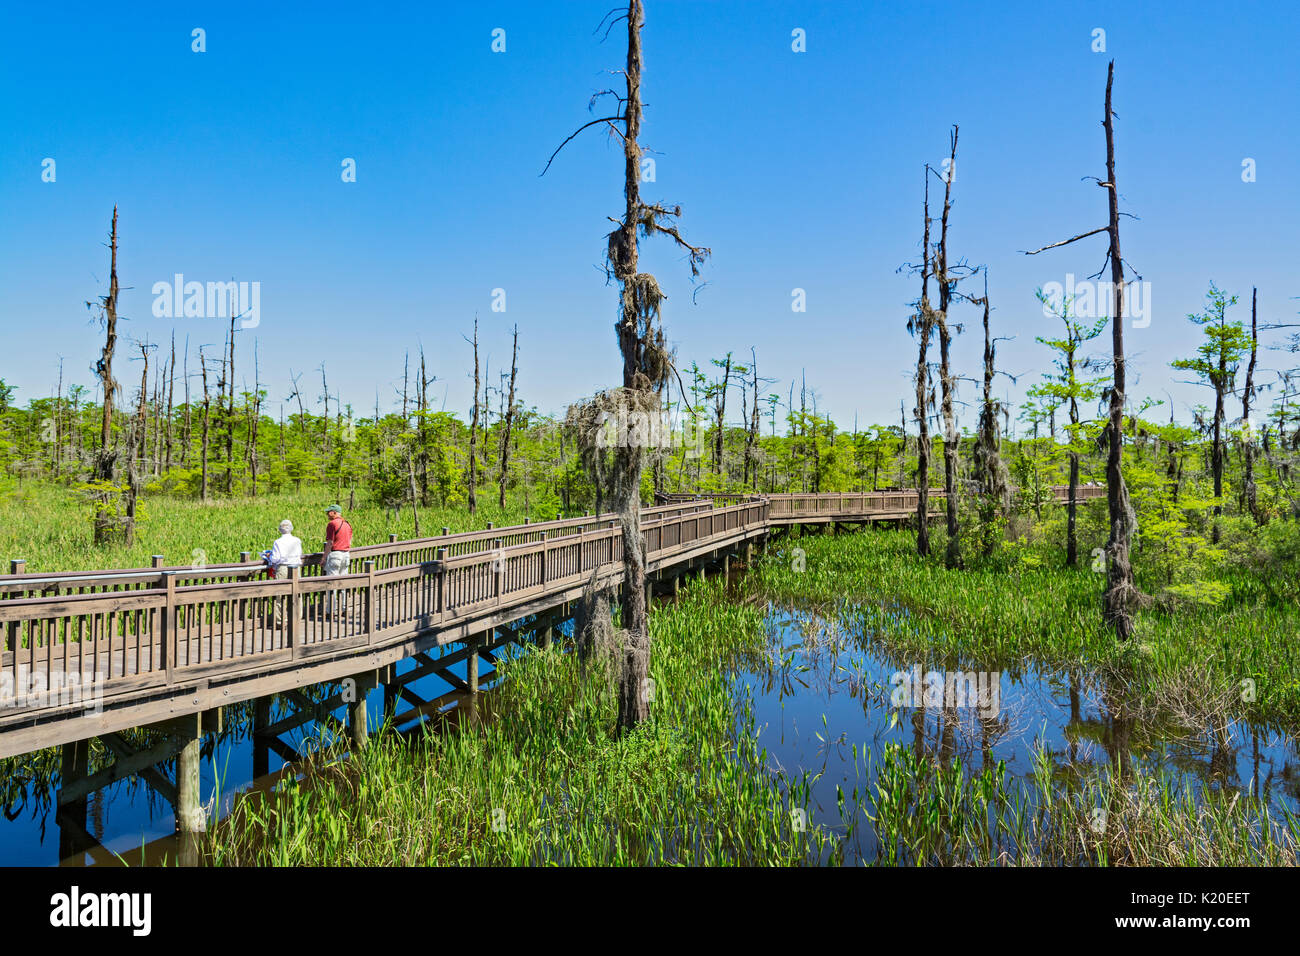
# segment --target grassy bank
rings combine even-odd
[[[0,501],[0,555],[8,571],[8,558],[25,558],[28,571],[53,571],[148,567],[153,554],[162,554],[169,565],[185,565],[200,558],[211,564],[237,561],[241,551],[258,552],[272,546],[281,519],[290,518],[307,551],[320,550],[326,519],[323,508],[332,503],[342,504],[355,532],[357,546],[386,542],[390,532],[405,540],[416,536],[414,518],[408,506],[395,516],[392,511],[358,498],[357,507],[351,510],[346,495],[341,502],[322,487],[264,497],[201,501],[157,496],[143,498],[133,546],[96,547],[93,542],[89,505],[80,504],[65,486],[31,481]],[[489,520],[499,525],[521,523],[525,513],[521,502],[508,501],[506,510],[497,508],[494,494],[482,496],[477,515],[469,515],[464,507],[422,509],[419,514],[422,536],[438,535],[444,525],[454,531],[481,530]]]
[[[1031,779],[1012,779],[1002,763],[972,774],[956,762],[945,765],[891,743],[878,756],[878,779],[860,806],[875,828],[879,847],[877,863],[888,865],[996,865],[1197,866],[1296,865],[1300,850],[1300,819],[1286,812],[1274,813],[1265,804],[1233,794],[1196,794],[1165,775],[1138,773],[1122,779],[1114,773],[1097,774],[1077,787],[1063,788],[1053,775],[1051,759],[1040,751]]]

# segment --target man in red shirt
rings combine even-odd
[[[322,559],[323,575],[347,575],[350,558],[350,549],[353,533],[351,525],[342,517],[340,505],[332,504],[326,510],[328,521],[326,528]],[[333,605],[333,592],[326,594],[325,611],[328,616],[331,612]]]

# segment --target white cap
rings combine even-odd
[[[291,521],[286,519],[279,522],[279,531],[283,534],[287,534],[293,531],[293,525]]]

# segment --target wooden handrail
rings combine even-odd
[[[142,588],[44,596],[15,596],[0,602],[0,636],[5,641],[0,666],[18,688],[24,671],[101,671],[107,697],[175,685],[196,675],[234,677],[281,660],[350,652],[355,646],[383,647],[421,633],[579,589],[595,573],[614,576],[623,562],[623,530],[608,516],[579,518],[422,539],[417,546],[381,553],[425,558],[384,568],[365,557],[362,570],[344,575],[265,580],[237,572],[261,566],[217,568],[231,581],[194,580],[196,570],[155,568],[135,575]],[[643,511],[642,534],[647,560],[662,565],[737,544],[785,519],[869,520],[874,513],[894,518],[915,507],[916,492],[854,492],[749,498],[719,507],[709,500]],[[0,730],[10,714],[32,712],[22,707],[0,712]],[[490,545],[451,553],[454,544]],[[1105,489],[1090,488],[1083,497],[1094,497]]]

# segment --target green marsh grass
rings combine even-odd
[[[216,864],[330,865],[525,864],[593,865],[722,864],[788,865],[818,862],[833,852],[834,837],[812,826],[800,833],[791,812],[807,800],[807,780],[787,780],[764,770],[766,759],[751,731],[737,733],[737,708],[729,666],[736,652],[761,645],[764,635],[762,610],[724,601],[719,584],[688,586],[679,603],[658,607],[651,617],[655,643],[651,672],[656,685],[649,721],[621,739],[614,732],[617,706],[610,683],[594,672],[585,677],[575,657],[555,651],[532,650],[504,664],[504,680],[492,693],[490,713],[480,724],[449,733],[426,732],[412,744],[386,733],[356,755],[311,769],[309,787],[289,780],[267,798],[242,801],[212,834],[208,857]]]
[[[949,571],[942,566],[942,542],[934,548],[937,558],[920,559],[910,533],[877,530],[836,536],[806,535],[773,543],[774,554],[745,579],[745,593],[840,613],[845,603],[852,604],[853,625],[876,635],[885,647],[916,659],[986,668],[1032,662],[1065,670],[1084,670],[1114,682],[1133,706],[1247,720],[1292,731],[1300,726],[1300,604],[1266,599],[1257,583],[1242,583],[1221,607],[1154,605],[1139,612],[1135,639],[1121,646],[1101,619],[1102,576],[1085,565],[1072,571],[1050,562]],[[800,562],[791,559],[796,546],[805,552]]]
[[[1108,771],[1093,776],[1080,787],[1064,791],[1053,778],[1050,757],[1040,751],[1029,780],[1012,780],[1003,763],[971,773],[958,760],[946,765],[891,743],[878,758],[876,781],[862,808],[876,829],[881,865],[906,865],[1295,866],[1300,848],[1300,818],[1286,810],[1272,811],[1266,803],[1236,794],[1196,793],[1164,774],[1136,774],[1123,779]]]
[[[326,520],[324,506],[338,502],[333,493],[318,487],[256,498],[215,499],[209,502],[160,496],[144,496],[133,546],[96,547],[93,542],[89,506],[80,504],[65,486],[32,481],[0,500],[0,558],[6,559],[25,558],[28,572],[113,569],[148,567],[153,554],[162,554],[167,565],[187,565],[196,559],[196,549],[201,549],[206,564],[237,562],[241,550],[255,554],[271,546],[277,536],[280,519],[291,519],[306,551],[320,551]],[[521,501],[509,502],[504,512],[484,495],[476,515],[469,515],[463,506],[419,510],[421,536],[439,535],[444,525],[454,532],[483,529],[490,520],[498,525],[522,523],[525,513]],[[342,504],[355,532],[354,542],[359,546],[386,542],[391,532],[406,540],[415,537],[414,519],[408,506],[395,516],[391,510],[360,499],[355,509],[349,509],[345,494]],[[535,520],[554,518],[553,514],[533,516]]]

